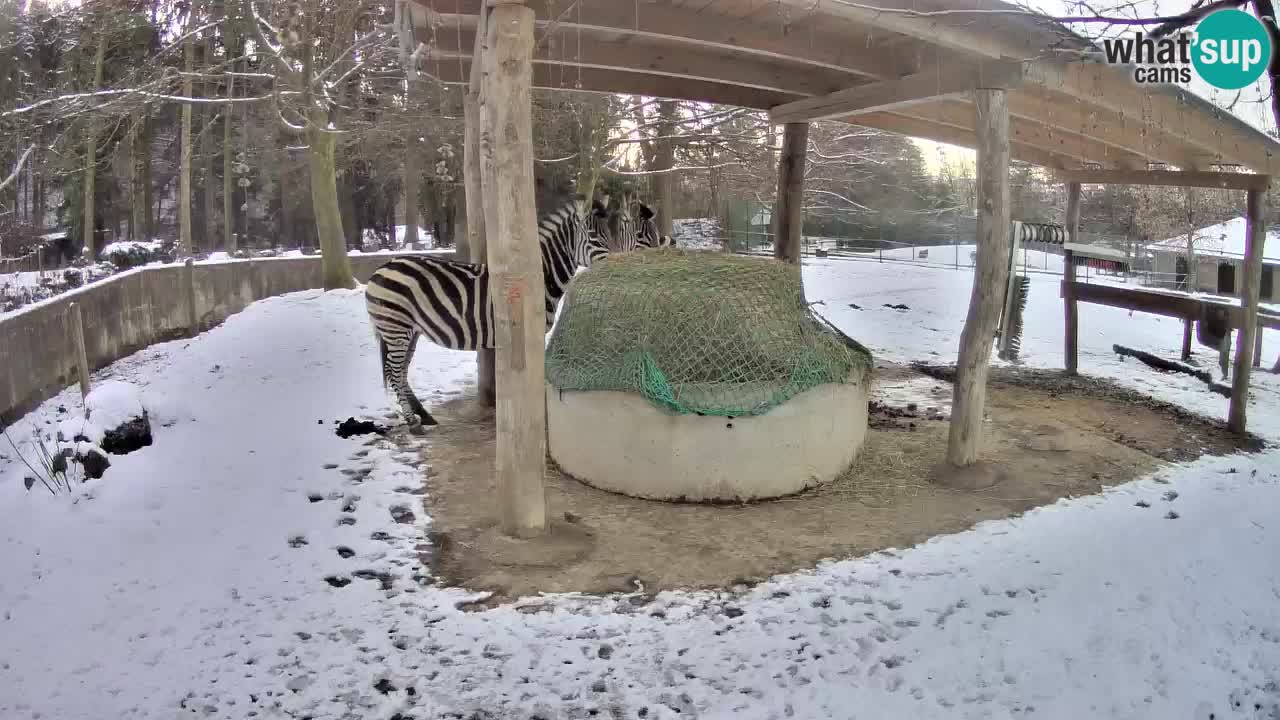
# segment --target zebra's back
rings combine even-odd
[[[375,271],[366,288],[367,307],[372,320],[379,332],[388,338],[418,332],[435,344],[455,350],[474,350],[493,347],[493,326],[492,307],[489,301],[489,274],[486,266],[427,257],[402,257],[391,261]]]

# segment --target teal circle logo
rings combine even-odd
[[[1192,62],[1200,76],[1211,85],[1220,89],[1231,90],[1241,89],[1257,81],[1261,77],[1269,63],[1274,50],[1268,32],[1261,21],[1249,13],[1232,8],[1211,13],[1199,23],[1193,43]]]

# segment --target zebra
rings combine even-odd
[[[380,352],[384,385],[392,388],[411,429],[438,424],[415,395],[408,383],[408,370],[419,336],[448,349],[473,351],[494,348],[494,322],[489,271],[485,264],[471,264],[425,256],[393,259],[374,272],[366,287],[366,304]],[[546,328],[550,331],[559,302],[579,266],[588,267],[609,254],[609,250],[592,231],[608,212],[604,204],[596,200],[588,214],[585,197],[578,196],[543,217],[538,228],[545,285]]]
[[[659,247],[674,247],[675,243],[673,237],[666,235],[660,235],[657,224],[655,220],[656,214],[652,209],[643,202],[638,202],[640,218],[639,229],[636,233],[636,244],[640,247],[654,248]]]
[[[667,247],[674,244],[670,237],[660,235],[654,218],[657,214],[643,202],[638,202],[640,218],[639,223],[631,216],[625,205],[609,211],[606,217],[598,218],[594,228],[612,252],[628,252],[643,248]]]

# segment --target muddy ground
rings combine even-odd
[[[1071,496],[1087,495],[1155,471],[1168,462],[1258,449],[1259,441],[1231,436],[1222,425],[1098,379],[1065,377],[1062,373],[996,369],[989,384],[983,459],[1005,470],[1001,484],[981,491],[949,490],[926,481],[944,457],[951,390],[949,368],[880,366],[873,376],[870,427],[862,453],[850,472],[834,483],[784,499],[741,505],[692,505],[639,500],[591,488],[559,473],[550,462],[545,477],[551,532],[539,541],[514,541],[497,532],[492,463],[495,437],[491,415],[478,411],[469,396],[434,409],[439,420],[425,454],[428,513],[433,519],[433,542],[425,558],[436,576],[448,584],[494,592],[491,603],[543,592],[643,592],[749,584],[772,575],[807,568],[824,559],[856,556],[891,547],[907,547],[937,535],[961,531],[981,521],[1006,517]],[[1160,511],[1134,506],[1134,513]]]

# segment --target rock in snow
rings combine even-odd
[[[86,406],[89,412],[89,418],[95,429],[101,428],[99,437],[85,436],[86,440],[100,443],[102,449],[109,453],[122,455],[152,444],[152,436],[150,422],[139,392],[132,384],[123,381],[113,380],[104,383],[93,389],[86,398]]]

